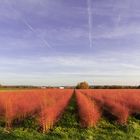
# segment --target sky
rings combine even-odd
[[[0,0],[0,83],[7,85],[49,85],[53,86],[70,85],[75,85],[81,81],[86,81],[93,85],[140,85],[140,8],[140,0],[19,0]]]

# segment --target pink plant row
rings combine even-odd
[[[6,128],[11,128],[14,120],[18,120],[19,121],[29,116],[34,116],[38,118],[38,122],[44,132],[48,131],[60,118],[62,114],[67,106],[73,94],[73,90],[53,89],[36,89],[34,90],[24,90],[10,91],[6,91],[0,92],[0,118],[3,118],[5,120]],[[117,122],[121,124],[126,124],[129,116],[136,113],[140,113],[140,90],[132,90],[127,89],[115,90],[107,90],[103,89],[101,90],[76,90],[75,94],[76,96],[76,100],[78,108],[81,125],[83,127],[92,127],[96,125],[104,111],[108,112],[117,118]]]
[[[43,129],[43,132],[47,131],[48,129],[52,127],[52,126],[58,119],[60,115],[64,110],[68,104],[73,92],[72,90],[57,90],[59,89],[51,90],[42,89],[40,90],[24,90],[0,92],[0,117],[3,117],[5,120],[6,124],[6,128],[10,128],[14,120],[20,120],[25,118],[28,116],[36,115],[39,119],[38,118],[39,122]]]
[[[102,89],[104,90],[82,90],[80,91],[86,95],[86,96],[90,97],[91,100],[97,104],[100,109],[108,112],[117,118],[117,122],[121,124],[126,124],[129,116],[135,114],[140,113],[140,90],[125,89],[117,90],[106,90]]]
[[[68,92],[64,94],[60,95],[62,96],[59,95],[58,99],[52,104],[51,105],[51,106],[46,105],[42,106],[41,112],[40,115],[40,124],[41,124],[43,128],[43,132],[45,132],[49,130],[49,129],[53,127],[54,123],[57,122],[67,106],[72,96],[72,92],[70,90],[69,94]]]
[[[101,114],[100,115],[100,111],[99,109],[94,102],[92,102],[90,98],[86,97],[84,94],[79,91],[76,91],[76,97],[78,108],[80,119],[82,128],[83,127],[91,127],[95,126],[97,122],[100,118]]]

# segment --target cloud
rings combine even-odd
[[[83,80],[93,81],[94,76],[97,83],[111,83],[116,81],[116,83],[122,83],[121,80],[132,84],[131,77],[134,83],[139,81],[138,79],[140,70],[139,63],[140,65],[139,46],[139,36],[140,32],[139,21],[140,13],[138,0],[133,1],[129,0],[122,1],[120,0],[114,2],[113,0],[104,1],[94,0],[91,6],[93,7],[89,14],[90,14],[90,20],[93,18],[91,33],[92,37],[90,40],[94,40],[94,47],[89,48],[89,40],[87,16],[87,8],[86,1],[74,1],[74,0],[67,2],[64,0],[57,1],[49,0],[23,0],[19,2],[18,0],[14,0],[0,1],[0,37],[0,77],[2,77],[2,81],[17,83],[39,83],[53,83],[57,84],[66,82],[71,83]],[[42,47],[49,43],[53,46],[53,48]]]
[[[133,25],[118,26],[120,27],[114,28],[111,30],[107,30],[107,28],[103,26],[102,25],[100,32],[99,30],[94,32],[93,34],[93,38],[96,39],[103,39],[101,38],[108,39],[112,39],[123,38],[135,35],[139,35],[140,33],[140,26],[136,24],[131,24]]]
[[[72,55],[66,56],[68,55],[59,56],[61,55],[53,56],[43,56],[35,57],[31,56],[29,57],[13,58],[7,58],[1,57],[0,64],[1,64],[1,68],[4,66],[8,66],[16,69],[17,68],[24,68],[25,66],[25,71],[28,73],[28,69],[30,69],[29,71],[38,72],[45,72],[48,68],[48,72],[56,73],[58,72],[62,73],[61,70],[63,69],[64,74],[66,72],[70,73],[70,71],[74,72],[79,73],[79,71],[83,72],[84,74],[86,73],[90,73],[94,72],[97,74],[96,72],[101,73],[105,73],[107,74],[111,72],[115,74],[115,72],[121,73],[121,71],[127,71],[128,67],[130,68],[131,66],[131,71],[139,70],[139,61],[138,61],[140,57],[137,55],[137,61],[135,61],[136,56],[132,55],[127,55],[118,53],[114,54],[113,53],[109,53],[104,55],[94,56],[90,55],[85,57],[84,55]],[[120,62],[121,60],[121,64]]]
[[[26,18],[24,17],[27,13],[29,14],[38,15],[38,13],[43,13],[43,15],[47,14],[48,13],[47,10],[48,9],[47,6],[49,5],[48,0],[24,0],[26,1],[21,0],[20,2],[17,0],[3,0],[5,1],[0,1],[0,14],[1,20],[5,18],[5,19],[9,19],[18,20],[20,18]]]
[[[86,80],[92,83],[94,80],[96,84],[106,84],[110,83],[112,84],[116,84],[120,82],[120,84],[134,84],[138,83],[140,75],[139,73],[140,69],[139,65],[139,61],[134,61],[135,56],[133,54],[131,55],[109,53],[109,54],[100,55],[98,56],[94,56],[90,55],[85,57],[84,55],[72,55],[66,56],[68,55],[59,56],[61,55],[54,56],[32,57],[34,56],[20,58],[16,59],[17,58],[7,58],[1,57],[0,62],[1,67],[0,68],[0,74],[1,80],[3,83],[18,84],[27,84],[43,85],[48,84],[59,85],[63,84],[68,85],[75,84],[79,81]],[[136,59],[140,60],[138,54]],[[130,81],[127,79],[131,79]]]

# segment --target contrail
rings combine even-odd
[[[28,23],[27,20],[23,19],[21,19],[22,21],[28,28],[29,29],[34,33],[35,33],[36,37],[37,35],[39,39],[40,37],[40,39],[47,47],[52,48],[50,44],[43,38],[38,35],[38,34],[31,24]]]
[[[126,10],[131,9],[132,2],[131,4],[132,1],[130,0],[125,0],[123,1],[124,3],[123,4],[121,3],[123,5],[125,5],[125,8],[121,9],[123,10],[120,10],[118,15],[116,19],[116,27],[118,28],[120,26],[121,22],[124,18],[126,15],[126,14],[130,13]],[[114,12],[116,9],[116,7],[114,6]],[[116,5],[118,4],[114,3],[114,5]],[[118,9],[117,8],[117,10],[118,10]]]
[[[89,33],[89,40],[90,48],[92,48],[92,10],[91,3],[92,5],[91,0],[87,0],[87,7],[88,15],[88,19]]]
[[[30,29],[30,31],[32,31],[41,40],[41,42],[43,42],[43,44],[45,44],[45,46],[47,46],[47,47],[52,48],[52,46],[50,45],[47,40],[39,36],[36,30],[35,30],[32,25],[28,23],[26,19],[19,18],[19,20],[21,20],[26,25],[26,27],[28,27],[28,29]],[[13,11],[15,11],[18,12],[20,15],[23,15],[17,9],[13,7],[13,5],[10,4],[9,0],[7,0],[7,1],[12,10],[13,9]],[[21,16],[21,17],[23,17]]]

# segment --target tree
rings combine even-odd
[[[89,88],[89,84],[85,81],[83,82],[81,82],[77,84],[76,89],[88,89]]]

